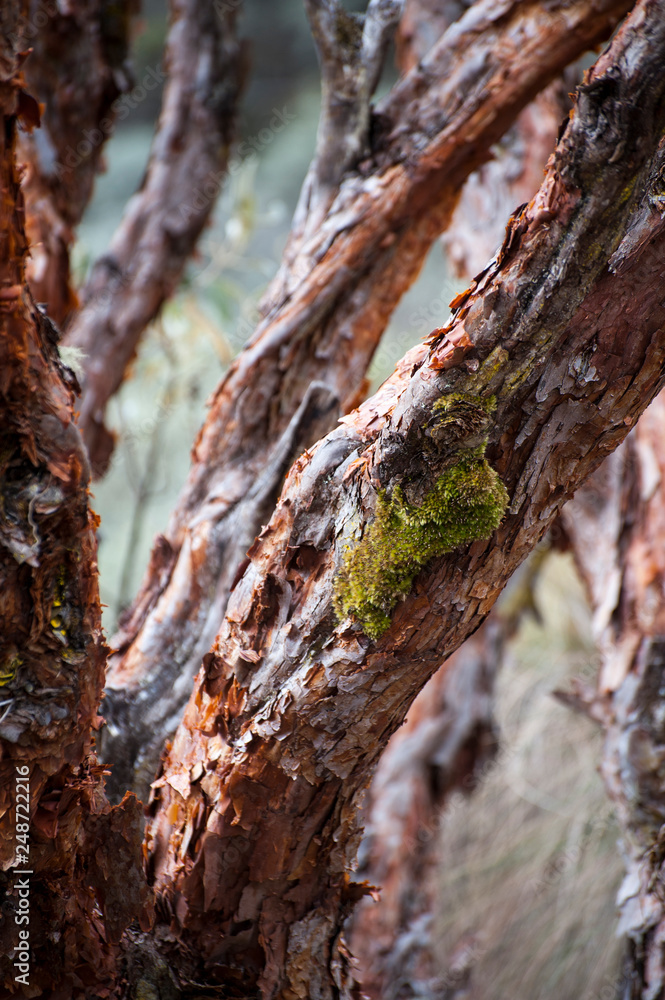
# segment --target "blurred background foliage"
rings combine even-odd
[[[205,415],[205,400],[256,325],[260,298],[277,269],[298,196],[315,144],[320,90],[317,60],[301,0],[276,4],[257,0],[247,5],[240,20],[240,34],[250,40],[250,74],[241,109],[234,169],[219,197],[211,226],[206,231],[180,290],[142,340],[139,354],[125,383],[109,407],[109,421],[120,437],[109,474],[94,487],[96,506],[101,518],[99,564],[105,627],[111,635],[120,613],[136,593],[155,534],[164,529],[188,469],[190,448]],[[106,250],[127,201],[141,184],[162,95],[157,87],[118,124],[105,150],[106,170],[98,179],[93,200],[80,227],[74,262],[79,280],[92,261]],[[404,299],[375,358],[370,375],[374,387],[391,372],[396,360],[415,342],[439,324],[460,284],[449,279],[440,249],[436,246],[416,288]],[[166,3],[148,0],[136,28],[132,56],[133,76],[138,83],[150,68],[160,68],[167,25]],[[276,108],[288,122],[278,131],[269,129]],[[383,90],[395,74],[391,61],[384,73]]]
[[[602,734],[596,723],[564,706],[551,695],[554,690],[567,688],[571,675],[593,682],[598,661],[590,639],[591,617],[570,555],[550,552],[538,577],[535,595],[536,615],[525,617],[498,676],[495,712],[500,737],[498,753],[477,775],[471,796],[454,795],[441,820],[440,911],[437,915],[435,938],[441,949],[441,975],[456,1000],[611,1000],[624,995],[619,989],[623,944],[616,936],[615,900],[624,872],[617,845],[618,829],[597,768],[600,759]],[[472,990],[464,992],[468,966],[472,971]]]
[[[539,622],[529,618],[521,627],[499,682],[497,710],[502,750],[472,797],[454,799],[442,823],[442,908],[436,923],[445,996],[505,1000],[517,997],[532,1000],[607,1000],[619,959],[613,900],[621,877],[614,822],[596,771],[600,736],[592,723],[554,701],[551,692],[572,675],[592,671],[596,657],[589,641],[589,614],[569,556],[550,555],[538,586]],[[277,268],[299,192],[314,147],[319,104],[319,81],[316,57],[300,0],[248,2],[240,20],[241,34],[250,40],[251,73],[242,106],[238,139],[248,141],[220,197],[214,216],[179,292],[145,336],[129,377],[108,411],[120,439],[109,474],[94,487],[96,509],[101,516],[99,563],[106,632],[111,636],[118,616],[137,591],[155,533],[163,530],[188,471],[190,448],[205,415],[205,401],[257,323],[259,299]],[[96,256],[105,251],[127,200],[140,184],[162,95],[156,88],[119,123],[106,151],[106,168],[80,230],[75,260],[79,279]],[[369,374],[375,388],[409,347],[446,320],[449,301],[462,287],[450,273],[440,246],[435,244],[418,281],[398,307]],[[160,65],[167,24],[165,3],[146,0],[132,47],[135,80]],[[289,122],[280,132],[268,128],[277,107]],[[475,966],[472,992],[463,988],[467,964]],[[395,75],[391,62],[384,75],[383,89]]]

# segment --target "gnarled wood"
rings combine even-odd
[[[192,971],[230,983],[241,969],[243,984],[269,997],[348,996],[354,991],[340,928],[358,890],[347,876],[357,845],[359,801],[382,747],[431,673],[479,625],[506,582],[578,486],[619,443],[664,382],[665,314],[661,291],[665,221],[655,215],[648,236],[614,273],[607,264],[622,257],[621,239],[660,189],[665,150],[657,147],[665,125],[665,3],[640,3],[581,87],[575,110],[535,199],[511,224],[503,251],[471,291],[459,298],[449,324],[407,355],[386,385],[292,468],[272,519],[249,552],[250,562],[231,595],[224,624],[198,679],[158,784],[149,831],[150,866],[163,917],[179,930],[182,968],[193,958]],[[423,431],[439,398],[459,394],[496,396],[487,454],[511,496],[504,522],[488,541],[480,541],[425,566],[407,596],[392,612],[390,629],[375,642],[351,619],[336,622],[333,608],[334,579],[349,545],[373,519],[379,489],[431,488],[440,456],[427,462]]]
[[[116,982],[117,945],[125,926],[143,912],[149,896],[141,868],[142,817],[139,802],[131,795],[112,810],[104,796],[102,773],[93,752],[93,733],[100,723],[97,711],[102,692],[105,658],[96,570],[96,519],[88,504],[89,465],[73,419],[76,379],[60,362],[54,328],[37,308],[26,284],[24,208],[16,159],[17,120],[29,127],[35,110],[17,73],[18,56],[9,43],[19,4],[4,4],[0,24],[11,29],[0,35],[0,521],[0,886],[3,896],[0,930],[0,979],[4,995],[47,996],[53,1000],[89,997],[91,987],[110,990]],[[29,930],[30,961],[17,970],[13,962],[20,931]],[[128,870],[120,874],[119,856]]]
[[[164,738],[174,732],[194,676],[221,623],[230,588],[245,559],[247,537],[236,530],[240,523],[254,536],[261,528],[250,493],[266,465],[271,468],[311,382],[324,381],[344,412],[353,407],[363,391],[365,372],[392,310],[415,277],[432,242],[446,226],[463,182],[534,94],[579,53],[605,36],[628,5],[614,0],[541,5],[494,0],[481,0],[377,107],[371,155],[346,176],[324,222],[307,241],[299,220],[265,301],[265,314],[248,346],[232,366],[213,399],[208,418],[194,449],[192,470],[164,536],[157,540],[139,595],[115,638],[104,711],[110,726],[104,735],[103,758],[114,763],[113,787],[118,795],[129,783],[143,795],[156,767]],[[301,447],[317,440],[302,433]]]

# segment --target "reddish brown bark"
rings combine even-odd
[[[31,124],[36,109],[17,74],[17,54],[11,46],[19,5],[10,3],[0,12],[0,267],[0,497],[0,692],[0,883],[3,899],[0,920],[0,978],[4,995],[47,996],[52,1000],[88,996],[93,984],[100,997],[115,980],[116,945],[124,928],[143,908],[149,895],[140,868],[142,819],[138,802],[132,795],[111,811],[105,798],[101,770],[92,751],[103,681],[106,648],[102,636],[96,572],[96,519],[88,504],[89,465],[72,417],[77,380],[60,362],[54,328],[36,307],[26,284],[24,210],[16,159],[16,123]],[[27,971],[13,967],[20,932],[28,929],[31,955]],[[118,885],[114,837],[123,842],[129,872]],[[16,921],[27,912],[30,922]]]
[[[408,354],[383,389],[293,465],[275,513],[249,553],[249,564],[231,595],[225,622],[200,675],[158,785],[149,834],[151,867],[163,917],[176,927],[196,972],[260,989],[265,997],[351,996],[352,985],[340,929],[357,891],[348,878],[358,836],[357,807],[381,748],[430,674],[479,625],[509,577],[581,482],[621,440],[664,381],[665,315],[661,291],[665,223],[656,212],[649,215],[648,239],[635,241],[636,228],[660,187],[665,151],[657,146],[665,124],[665,5],[641,3],[582,86],[577,105],[537,196],[513,222],[501,254],[470,292],[458,298],[450,323]],[[438,398],[450,393],[494,394],[498,405],[490,423],[488,455],[512,497],[504,522],[491,538],[436,560],[423,569],[407,598],[393,610],[389,632],[372,642],[352,619],[336,622],[333,612],[333,578],[345,545],[374,515],[378,488],[389,492],[399,483],[428,490],[440,459],[424,459],[422,431]]]
[[[365,372],[392,310],[417,274],[429,247],[447,223],[463,182],[532,96],[579,53],[605,36],[627,5],[615,2],[593,5],[585,0],[563,6],[483,0],[438,43],[422,64],[401,81],[377,108],[370,155],[344,178],[332,205],[328,188],[323,194],[326,221],[310,231],[310,218],[319,217],[320,202],[307,197],[300,205],[281,268],[266,297],[264,319],[214,396],[209,416],[194,449],[192,470],[164,536],[157,540],[141,591],[112,643],[118,652],[112,659],[105,710],[110,726],[104,737],[104,759],[114,762],[115,794],[130,785],[144,792],[156,766],[164,738],[173,731],[194,676],[220,625],[231,584],[242,567],[247,549],[267,518],[286,468],[282,458],[292,440],[300,450],[315,441],[321,430],[309,436],[297,411],[313,382],[323,381],[344,412],[354,406],[363,390]]]
[[[438,824],[450,793],[458,786],[469,793],[474,787],[473,771],[482,765],[494,744],[493,703],[494,679],[500,667],[506,641],[514,632],[519,611],[513,602],[509,614],[495,615],[451,657],[444,669],[437,672],[416,698],[404,726],[395,733],[381,758],[364,806],[364,836],[359,850],[360,876],[378,888],[374,898],[367,897],[359,903],[346,930],[364,993],[377,1000],[415,996],[423,1000],[451,1000],[469,988],[469,969],[460,967],[458,976],[442,975],[434,929],[440,903],[437,890],[441,863]],[[494,158],[469,177],[442,241],[457,272],[469,281],[495,253],[514,205],[529,200],[538,188],[548,158],[556,144],[557,131],[570,102],[561,83],[555,81],[526,108],[500,142]],[[464,11],[447,2],[412,0],[407,5],[398,40],[399,62],[405,68],[414,66],[449,25],[449,18]],[[527,582],[521,598],[527,598],[531,588]],[[523,599],[517,602],[522,609],[531,605]]]
[[[97,261],[81,295],[81,307],[67,330],[66,343],[85,352],[78,424],[87,447],[94,473],[101,474],[107,466],[115,441],[103,423],[107,401],[119,387],[134,356],[143,331],[175,289],[213,209],[226,172],[244,66],[241,48],[234,33],[239,4],[212,5],[205,0],[170,0],[171,24],[165,57],[168,80],[164,92],[162,110],[147,170],[139,191],[126,210],[107,252]]]
[[[417,697],[402,728],[392,738],[380,762],[367,796],[365,833],[360,850],[360,875],[379,888],[375,898],[361,900],[351,921],[350,942],[364,993],[373,998],[413,996],[439,998],[467,988],[466,976],[444,982],[440,974],[436,944],[432,936],[438,904],[437,875],[441,862],[437,832],[440,815],[451,791],[460,786],[471,791],[473,770],[484,762],[493,736],[493,681],[502,659],[504,643],[515,628],[515,618],[493,616],[434,676]],[[555,145],[558,128],[566,111],[564,87],[556,81],[529,105],[502,139],[494,158],[469,177],[442,241],[458,274],[469,281],[495,253],[514,205],[529,200],[539,186],[546,162]],[[450,17],[464,13],[453,4],[411,0],[401,23],[398,48],[399,64],[408,69],[417,63],[448,26]]]
[[[581,75],[572,67],[564,80],[555,81],[527,106],[493,149],[493,156],[468,178],[442,241],[449,263],[457,275],[468,280],[480,271],[501,245],[506,225],[516,205],[528,202],[540,185],[547,160],[554,149],[563,120],[570,110],[569,93],[579,81]],[[408,0],[397,41],[398,62],[404,70],[412,69],[454,20],[461,17],[470,4],[461,0]]]
[[[627,935],[630,950],[617,992],[628,1000],[650,1000],[665,993],[665,905],[663,897],[664,863],[665,796],[663,780],[663,717],[665,609],[665,401],[660,395],[648,409],[627,441],[596,473],[563,512],[563,521],[594,609],[594,629],[602,659],[597,687],[579,684],[564,696],[600,722],[605,732],[602,773],[622,831],[622,853],[627,873],[619,893],[620,931]]]
[[[110,5],[99,0],[89,3],[73,0],[64,5],[54,0],[32,0],[27,5],[20,32],[21,48],[32,51],[24,66],[27,89],[43,108],[41,128],[19,136],[19,158],[28,164],[22,188],[27,208],[27,234],[31,250],[26,271],[35,300],[47,305],[50,318],[60,326],[78,303],[71,283],[69,254],[76,228],[91,197],[96,174],[100,171],[104,143],[114,129],[119,94],[129,86],[127,64],[130,16],[135,6],[134,0],[126,0]]]
[[[529,200],[540,185],[545,165],[556,144],[557,135],[570,106],[568,93],[579,80],[579,75],[574,82],[557,81],[536,97],[497,146],[494,158],[471,175],[465,187],[448,229],[442,237],[442,243],[450,266],[459,277],[477,275],[501,245],[506,225],[515,206]]]

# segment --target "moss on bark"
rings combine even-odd
[[[390,614],[398,601],[407,595],[419,570],[433,558],[470,542],[489,537],[502,520],[509,498],[503,483],[484,457],[486,441],[475,444],[477,434],[487,429],[488,419],[494,407],[494,400],[456,394],[441,398],[433,408],[433,420],[427,424],[428,436],[435,439],[454,437],[455,459],[442,473],[418,505],[407,502],[400,484],[395,485],[390,496],[384,489],[378,496],[375,518],[356,547],[348,549],[334,585],[336,612],[340,621],[352,614],[371,638],[377,639],[390,625]],[[475,446],[465,448],[472,440]]]

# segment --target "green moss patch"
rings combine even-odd
[[[509,498],[503,483],[481,454],[483,448],[463,451],[460,459],[442,473],[419,507],[406,502],[399,486],[395,487],[390,498],[383,491],[378,498],[375,519],[366,530],[360,543],[346,552],[343,565],[335,581],[334,590],[335,609],[339,619],[354,615],[370,638],[378,638],[390,625],[389,615],[398,601],[410,591],[415,576],[429,560],[470,542],[488,537],[501,523]]]

